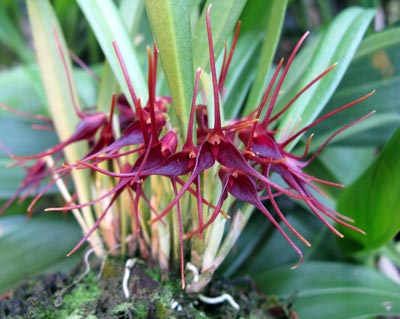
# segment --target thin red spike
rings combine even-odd
[[[241,25],[241,21],[238,21],[234,36],[229,53],[228,59],[225,62],[226,52],[226,45],[225,43],[224,60],[221,72],[219,79],[219,91],[222,92],[224,84],[233,55],[237,41],[238,38]]]
[[[311,180],[315,182],[331,186],[339,188],[344,188],[345,186],[344,184],[336,183],[332,182],[317,178],[313,176],[309,175],[305,173],[301,170],[298,171],[293,171],[293,175],[294,174],[300,177],[299,178]],[[311,183],[310,185],[312,185]]]
[[[127,83],[128,87],[130,93],[134,104],[137,109],[137,107],[138,99],[135,92],[131,81],[128,75],[128,70],[127,72],[126,66],[123,59],[121,54],[117,43],[115,42],[117,41],[113,41],[112,43],[119,62],[125,79]]]
[[[193,137],[194,120],[195,116],[196,104],[196,99],[198,91],[199,83],[201,72],[201,68],[198,68],[196,73],[196,77],[195,82],[194,91],[192,99],[191,109],[188,127],[186,141],[182,149],[185,151],[190,151],[194,150]]]
[[[46,131],[50,131],[54,132],[54,127],[50,126],[36,124],[32,124],[32,129],[37,130]]]
[[[272,193],[271,187],[269,185],[267,188],[269,198],[275,210],[275,211],[279,217],[292,233],[303,242],[306,246],[311,247],[311,245],[308,240],[307,240],[291,225],[283,214],[276,202]]]
[[[222,76],[225,66],[227,62],[227,45],[225,40],[224,42],[223,59],[222,65],[218,82],[219,84],[219,90],[221,95],[223,87],[220,86]]]
[[[334,210],[324,205],[316,200],[315,199],[315,203],[321,211],[326,211],[330,212],[333,215],[341,219],[350,223],[354,223],[355,221],[355,220]],[[360,232],[364,233],[363,231]]]
[[[66,207],[58,207],[46,208],[45,211],[66,211],[75,209],[79,209],[85,207],[90,206],[99,202],[110,196],[123,190],[129,183],[129,181],[123,181],[121,180],[112,190],[89,202],[84,203],[75,205],[71,205]]]
[[[64,171],[66,172],[59,173],[56,179],[54,178],[37,194],[30,203],[27,210],[28,216],[31,216],[33,212],[33,209],[36,204],[42,197],[51,187],[57,183],[57,181],[61,179],[69,173],[69,171]]]
[[[308,30],[301,38],[296,45],[289,58],[276,87],[270,103],[267,111],[262,123],[266,128],[268,124],[269,124],[271,115],[277,99],[277,97],[280,91],[281,87],[290,67],[295,56],[300,48],[302,44],[310,33]]]
[[[320,74],[309,83],[299,92],[296,95],[287,105],[274,116],[270,119],[270,123],[279,118],[284,112],[291,107],[293,103],[313,85],[327,74],[336,67],[337,63],[334,64],[330,66],[330,67]]]
[[[309,206],[317,216],[320,220],[321,219],[324,224],[327,225],[330,230],[341,238],[345,236],[341,233],[335,228],[327,221],[325,220],[321,214],[317,212],[317,209],[321,211],[322,213],[333,221],[346,227],[347,228],[351,229],[365,235],[366,233],[362,230],[341,220],[326,210],[322,209],[318,201],[314,200],[307,202]]]
[[[307,164],[311,163],[321,152],[327,145],[332,139],[345,130],[350,127],[364,120],[373,115],[376,111],[372,111],[348,124],[341,128],[330,136],[319,148],[312,156],[307,162]]]
[[[113,41],[113,46],[117,56],[122,71],[129,90],[131,96],[138,115],[142,132],[145,143],[146,144],[148,143],[149,139],[145,121],[144,119],[143,108],[142,110],[140,99],[138,99],[135,92],[131,81],[129,77],[127,69],[123,59],[116,41]]]
[[[210,13],[212,5],[211,3],[208,7],[206,15],[206,22],[209,48],[210,64],[213,85],[214,105],[214,133],[218,133],[222,134],[221,123],[221,118],[219,100],[219,94],[217,78],[216,73],[215,61],[213,44],[211,26],[210,17]]]
[[[297,160],[301,161],[305,159],[307,157],[310,147],[312,139],[314,135],[314,133],[313,133],[308,137],[307,141],[303,154],[300,156],[296,156],[292,154],[291,156]],[[302,167],[304,167],[303,165]]]
[[[208,201],[202,197],[201,198],[201,202],[207,206],[213,209],[216,209],[216,206],[212,204]],[[192,195],[197,196],[197,194],[196,190],[195,190],[190,187],[188,187],[188,190]],[[176,181],[181,185],[184,185],[185,183],[183,180],[178,177],[175,177]],[[224,211],[222,210],[220,211],[223,216],[229,219],[231,217]]]
[[[72,51],[70,50],[69,52],[72,59],[86,72],[93,77],[96,81],[100,82],[101,80],[99,76],[82,60]]]
[[[0,102],[0,107],[6,111],[10,112],[22,117],[34,120],[38,120],[47,123],[52,124],[53,122],[50,118],[40,115],[34,115],[21,111],[17,110],[6,105]]]
[[[373,91],[360,98],[349,103],[328,113],[306,126],[281,144],[283,147],[287,145],[303,133],[310,129],[312,127],[332,116],[337,113],[338,113],[359,103],[363,101],[371,96],[375,93],[375,89]],[[349,126],[346,126],[339,131],[341,131]],[[373,115],[369,113],[370,115],[367,116]],[[364,117],[361,118],[363,119]]]
[[[197,206],[198,214],[199,230],[200,228],[199,235],[200,239],[202,239],[203,231],[202,231],[204,223],[203,218],[203,208],[201,192],[201,181],[200,174],[197,178],[196,183],[196,190]]]
[[[185,233],[184,239],[188,239],[197,234],[201,235],[204,231],[208,227],[214,222],[221,212],[221,209],[224,202],[225,198],[227,195],[227,188],[229,180],[229,178],[228,178],[223,182],[221,194],[218,200],[217,204],[213,213],[209,219],[205,224],[201,225],[199,225],[198,229],[192,231],[186,234]]]
[[[278,75],[283,64],[284,60],[283,57],[278,64],[275,70],[272,78],[269,84],[261,102],[257,108],[256,119],[258,120],[265,105]],[[257,125],[258,121],[253,124],[253,125],[246,147],[247,150],[251,150],[250,149],[253,143],[253,139],[254,135]]]
[[[109,118],[109,122],[108,124],[111,129],[112,125],[113,115],[114,114],[116,103],[116,94],[114,94],[116,93],[112,94],[111,106],[110,109]]]
[[[108,211],[111,207],[117,198],[119,194],[115,194],[106,208],[98,218],[92,227],[84,236],[81,240],[67,255],[68,256],[70,256],[76,252],[89,238],[93,233],[99,226],[102,221],[105,217]]]
[[[155,61],[153,58],[151,51],[149,47],[147,47],[147,53],[149,66],[148,67],[148,80],[149,94],[149,98],[148,103],[151,121],[151,129],[153,142],[156,143],[158,142],[157,129],[156,125],[155,110],[154,111],[155,103],[155,84],[156,84],[155,80],[156,76],[155,71],[157,60],[156,62],[157,54],[155,49],[154,54]]]
[[[136,185],[134,185],[136,189],[135,191],[134,204],[134,210],[136,229],[136,234],[140,234],[141,230],[140,225],[139,203],[140,195],[138,189],[141,186],[137,183],[134,184]]]
[[[285,239],[289,244],[295,251],[298,254],[299,258],[298,263],[291,267],[291,269],[294,269],[298,267],[303,261],[303,256],[302,252],[297,246],[285,232],[278,222],[276,221],[270,213],[260,201],[257,206],[257,207],[270,221],[278,230]]]
[[[179,238],[180,258],[181,281],[182,289],[186,288],[185,287],[184,266],[184,257],[183,236],[183,229],[182,218],[181,209],[179,201],[178,200],[177,207],[178,227]],[[174,194],[176,197],[178,193],[176,185],[176,181],[172,178],[171,178]]]
[[[54,27],[54,32],[55,42],[59,51],[66,74],[67,78],[68,88],[70,93],[71,101],[73,105],[75,111],[79,118],[83,119],[85,115],[85,114],[78,109],[77,102],[76,102],[72,87],[72,80],[70,72],[68,71],[68,67],[67,62],[62,50],[61,46],[60,41],[56,27]]]

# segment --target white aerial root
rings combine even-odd
[[[226,301],[227,302],[236,310],[240,310],[240,305],[234,300],[232,296],[226,293],[225,293],[220,296],[216,297],[208,297],[201,294],[198,295],[198,299],[204,303],[209,304],[217,304],[222,303]],[[198,268],[194,265],[192,263],[188,262],[186,265],[186,269],[192,272],[193,274],[193,278],[192,283],[198,283],[200,278]]]
[[[92,253],[96,251],[94,250],[96,249],[92,248],[86,252],[84,256],[84,262],[86,267],[85,271],[81,275],[74,283],[75,284],[79,283],[83,278],[87,276],[87,275],[90,271],[91,267],[90,268],[89,258]]]
[[[176,300],[172,299],[171,298],[170,308],[173,310],[182,311],[183,309],[182,307]]]
[[[125,270],[123,279],[122,284],[122,288],[125,298],[128,299],[130,295],[128,284],[131,272],[131,270],[134,266],[137,260],[136,258],[130,258],[132,259],[128,259],[125,264]]]
[[[225,301],[229,303],[234,309],[239,310],[240,310],[240,307],[238,303],[234,300],[232,296],[226,293],[225,293],[220,296],[216,297],[207,297],[203,295],[202,294],[198,295],[199,300],[203,302],[203,303],[212,304],[217,304],[225,302]]]
[[[197,283],[199,282],[199,272],[197,267],[191,263],[189,262],[187,262],[186,267],[187,270],[191,271],[193,275],[193,279],[192,282]]]
[[[91,248],[85,253],[84,258],[85,270],[79,277],[79,278],[74,281],[69,285],[65,287],[59,292],[57,297],[54,303],[55,303],[56,306],[61,306],[63,302],[62,297],[67,290],[81,282],[88,274],[90,272],[91,266],[90,268],[89,258],[92,253],[95,252],[95,248]]]

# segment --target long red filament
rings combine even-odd
[[[291,54],[286,65],[278,82],[277,87],[276,87],[270,103],[268,109],[264,118],[262,122],[262,125],[266,127],[269,123],[271,114],[274,107],[279,93],[284,80],[288,72],[293,60],[301,46],[309,34],[308,30],[301,38],[298,42]]]
[[[227,59],[226,58],[226,44],[225,46],[224,55],[224,59],[219,79],[218,83],[219,87],[219,91],[222,92],[224,84],[229,68],[231,62],[238,38],[241,25],[241,21],[239,21],[236,28],[234,36],[229,53],[229,55]]]
[[[210,13],[212,5],[210,4],[207,10],[206,17],[206,22],[209,48],[210,64],[213,85],[214,105],[214,133],[222,134],[221,123],[221,118],[219,100],[219,94],[217,78],[216,73],[215,61],[213,44],[211,26],[210,17]]]
[[[55,42],[59,51],[66,74],[69,92],[70,93],[71,101],[73,105],[75,111],[79,118],[83,119],[86,115],[78,109],[77,102],[75,99],[75,96],[73,91],[72,80],[71,75],[69,71],[67,62],[62,50],[60,41],[56,27],[54,27],[54,32]]]

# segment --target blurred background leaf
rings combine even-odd
[[[79,253],[67,258],[66,255],[76,244],[80,239],[81,235],[81,231],[73,219],[60,216],[43,216],[30,219],[20,216],[11,216],[0,218],[0,254],[2,257],[0,260],[0,294],[6,291],[23,279],[36,274],[57,270],[69,271],[77,262],[81,258]]]
[[[400,129],[398,129],[369,168],[353,183],[341,193],[338,203],[338,210],[355,220],[355,225],[365,231],[368,235],[363,235],[355,232],[351,232],[345,229],[341,229],[346,235],[347,242],[343,243],[345,248],[350,251],[356,252],[361,251],[370,251],[378,248],[391,241],[400,229],[400,203],[399,199],[400,187],[400,160]]]
[[[399,74],[400,62],[399,49],[400,41],[398,0],[313,1],[289,0],[284,21],[282,15],[286,1],[216,1],[212,10],[212,21],[219,67],[224,39],[230,44],[233,29],[239,16],[243,23],[224,92],[224,111],[227,119],[239,116],[246,101],[251,111],[256,94],[249,91],[255,77],[267,79],[274,67],[269,61],[286,57],[305,30],[312,30],[311,35],[297,56],[282,89],[279,102],[281,107],[308,79],[323,71],[323,65],[317,61],[340,62],[334,78],[321,83],[306,103],[295,108],[285,121],[302,113],[302,124],[312,120],[318,113],[325,114],[375,89],[376,94],[363,103],[321,123],[312,130],[315,134],[311,147],[313,151],[336,129],[373,109],[378,110],[374,116],[338,136],[328,148],[307,168],[308,172],[331,181],[351,185],[343,190],[329,187],[324,188],[331,197],[328,203],[332,208],[338,203],[339,210],[356,219],[357,225],[367,231],[368,236],[359,236],[353,232],[346,232],[345,240],[338,240],[311,214],[297,203],[279,198],[279,203],[290,221],[312,244],[312,248],[304,248],[304,264],[293,272],[289,268],[298,262],[296,254],[261,214],[256,212],[220,270],[229,276],[251,275],[264,293],[293,298],[295,310],[301,318],[352,318],[375,319],[378,315],[399,314],[399,287],[374,269],[379,255],[390,255],[392,261],[400,267],[398,241],[392,239],[400,227],[398,217],[398,157],[400,85]],[[52,0],[53,6],[69,47],[99,75],[105,60],[114,64],[114,71],[120,68],[114,53],[98,44],[122,36],[134,52],[135,73],[139,71],[139,84],[145,92],[146,47],[154,42],[142,1],[106,1],[114,9],[107,11],[98,3],[81,3],[65,0]],[[23,216],[26,206],[14,204],[0,221],[0,288],[4,291],[26,276],[52,269],[66,269],[78,259],[63,258],[82,236],[71,219],[60,216],[41,216],[27,221]],[[17,1],[4,0],[0,5],[0,65],[0,102],[28,113],[48,115],[46,96],[35,61],[27,24],[26,8]],[[57,139],[52,132],[31,130],[32,121],[20,118],[0,109],[0,139],[6,146],[19,155],[35,153],[57,143]],[[113,72],[106,65],[101,85],[83,71],[73,71],[83,109],[97,105],[101,110],[108,110],[107,98],[97,99],[118,90]],[[209,2],[197,0],[190,3],[194,66],[200,65],[207,69],[208,59],[205,28],[198,22]],[[22,177],[22,169],[4,167],[12,161],[4,153],[0,153],[0,198],[4,200],[14,192]],[[158,93],[168,94],[165,77],[159,72]],[[110,34],[103,33],[115,22],[119,26]],[[336,16],[351,5],[363,7],[347,10],[340,19]],[[43,200],[43,205],[51,205],[51,195]],[[273,4],[278,6],[280,15],[271,10]],[[377,14],[370,23],[374,11],[364,8],[374,8]],[[281,40],[276,43],[281,23]],[[269,53],[258,58],[263,48]],[[346,53],[340,51],[348,46],[352,49]],[[361,258],[354,252],[364,252]],[[260,68],[259,61],[267,61]],[[267,37],[272,33],[276,38]],[[121,11],[114,10],[119,5]],[[304,145],[300,143],[299,152]]]
[[[375,94],[364,103],[336,115],[328,121],[323,122],[315,128],[316,138],[314,142],[318,144],[317,139],[323,140],[336,128],[344,125],[353,119],[360,117],[372,110],[377,110],[376,115],[362,123],[362,129],[358,125],[336,138],[333,143],[338,143],[346,145],[362,145],[381,146],[385,144],[400,124],[400,103],[398,89],[400,85],[400,28],[395,28],[371,35],[362,42],[339,87],[322,113],[325,114],[376,89]]]
[[[325,318],[330,319],[370,319],[380,315],[400,315],[400,294],[399,285],[391,281],[376,271],[362,266],[347,264],[320,262],[313,262],[304,264],[296,270],[289,270],[290,265],[258,273],[254,275],[257,284],[264,293],[275,294],[292,298],[294,305],[294,309],[300,318],[315,319]]]

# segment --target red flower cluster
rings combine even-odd
[[[39,159],[44,156],[55,154],[71,143],[81,140],[87,140],[91,146],[90,152],[83,158],[59,169],[64,175],[73,169],[88,169],[107,175],[116,179],[115,187],[107,193],[88,203],[58,208],[52,208],[48,210],[69,210],[94,204],[106,198],[111,197],[108,205],[93,227],[84,237],[71,253],[80,247],[99,225],[118,196],[126,189],[132,190],[132,204],[134,208],[137,234],[140,230],[138,202],[142,198],[153,210],[143,188],[143,183],[149,176],[156,175],[164,177],[170,181],[175,195],[172,200],[151,222],[161,221],[175,206],[179,222],[181,257],[181,267],[183,272],[183,238],[199,234],[215,220],[220,213],[227,215],[221,208],[228,195],[254,206],[274,225],[298,254],[300,263],[302,259],[302,252],[283,229],[280,222],[286,225],[290,231],[307,245],[310,245],[287,220],[278,206],[275,197],[284,195],[305,202],[312,212],[330,229],[337,235],[342,236],[326,218],[360,232],[362,231],[349,224],[349,219],[319,202],[311,190],[323,193],[312,182],[323,183],[334,186],[342,186],[322,180],[306,174],[303,170],[338,133],[371,115],[372,112],[338,130],[310,158],[306,160],[311,139],[310,135],[303,156],[299,157],[284,150],[286,146],[315,125],[335,114],[356,104],[367,98],[369,94],[338,109],[322,117],[281,141],[277,141],[274,123],[285,113],[298,97],[330,71],[334,65],[319,75],[287,104],[282,110],[274,113],[275,104],[282,85],[293,59],[307,35],[302,36],[282,71],[283,59],[279,63],[261,102],[248,117],[233,121],[231,125],[224,126],[221,120],[219,98],[235,46],[239,29],[238,25],[230,54],[225,56],[220,76],[217,80],[211,28],[209,7],[206,18],[214,99],[214,125],[210,127],[206,107],[196,104],[201,70],[197,71],[189,122],[185,141],[182,146],[178,147],[179,138],[175,130],[171,128],[167,120],[166,111],[171,101],[166,97],[156,97],[157,49],[153,54],[148,50],[149,67],[148,75],[149,98],[144,108],[134,91],[116,42],[114,47],[131,94],[134,110],[123,96],[113,100],[110,116],[100,113],[86,114],[76,110],[81,119],[73,136],[66,141],[40,154],[18,159],[23,160]],[[219,178],[223,189],[216,204],[211,203],[201,195],[201,187],[200,182],[202,174],[217,163],[219,168]],[[184,234],[179,201],[186,192],[197,197],[199,228]],[[121,136],[114,138],[111,118],[116,104],[119,111],[119,125],[123,130]],[[100,168],[99,163],[117,158],[121,173],[117,173]],[[215,211],[209,220],[203,222],[202,205],[210,207]],[[287,186],[278,185],[270,179],[272,173],[279,174]],[[263,199],[268,199],[274,208],[277,218],[263,204]],[[129,162],[127,154],[138,153],[137,161]],[[122,147],[130,147],[129,151],[121,152]]]

